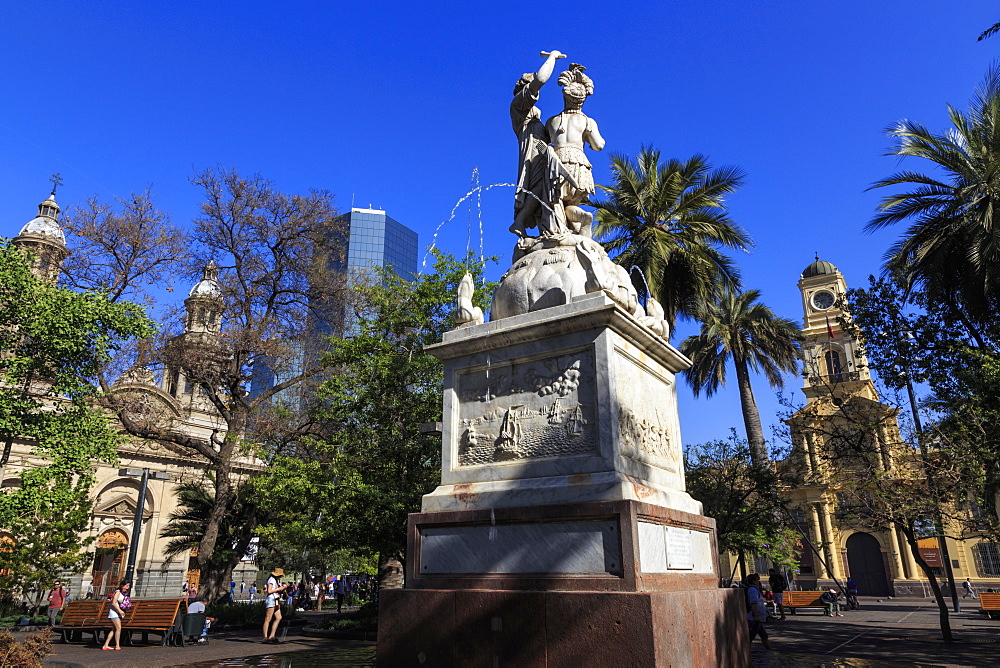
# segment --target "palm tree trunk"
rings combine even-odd
[[[749,371],[746,360],[734,357],[734,361],[737,377],[742,413],[753,465],[760,467],[767,466],[769,459],[758,409],[750,382]]]

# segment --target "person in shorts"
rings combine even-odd
[[[264,643],[279,644],[276,634],[281,618],[281,595],[287,588],[288,584],[279,584],[279,578],[284,576],[283,568],[275,568],[271,573],[265,585],[264,591],[266,595],[265,602],[265,616],[263,626]]]

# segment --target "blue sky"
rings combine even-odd
[[[802,318],[796,280],[817,251],[840,268],[851,286],[862,286],[898,232],[862,233],[879,197],[865,187],[900,167],[887,151],[886,125],[908,116],[938,130],[947,125],[946,103],[964,107],[1000,48],[1000,36],[976,43],[979,33],[1000,19],[1000,6],[988,1],[776,2],[581,2],[550,5],[456,3],[174,2],[170,3],[80,2],[6,3],[0,23],[0,236],[14,236],[48,191],[50,173],[63,173],[59,202],[65,206],[95,195],[107,200],[152,186],[158,205],[183,225],[197,213],[198,192],[187,180],[196,171],[219,164],[262,174],[289,192],[325,187],[337,194],[339,207],[373,205],[418,231],[423,246],[469,187],[472,169],[478,166],[483,184],[513,181],[517,150],[507,111],[513,84],[521,73],[538,68],[540,50],[559,49],[586,66],[597,87],[585,110],[599,122],[610,153],[633,153],[650,143],[672,158],[705,153],[715,165],[736,164],[748,172],[747,185],[730,200],[732,214],[758,243],[753,253],[737,257],[747,287],[763,290],[763,299],[783,316]],[[681,386],[681,425],[687,444],[722,436],[742,424],[734,380],[719,396],[694,400]],[[509,264],[511,191],[496,187],[482,201],[486,253],[504,257],[495,277]],[[459,255],[466,250],[470,212],[464,207],[441,231],[439,245]],[[774,422],[778,407],[769,388],[759,381],[755,389],[765,423]],[[558,113],[561,103],[553,80],[540,103],[544,115]],[[597,183],[608,182],[607,155],[592,154]],[[691,324],[681,324],[679,337],[692,332]]]

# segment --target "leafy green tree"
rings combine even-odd
[[[1000,65],[996,65],[987,73],[967,112],[948,106],[952,127],[943,132],[934,132],[914,120],[901,120],[887,130],[895,143],[889,154],[902,157],[916,157],[928,161],[944,178],[911,171],[902,171],[874,183],[872,189],[904,185],[912,189],[884,197],[880,204],[880,211],[865,228],[870,231],[908,221],[911,225],[886,254],[886,271],[902,277],[908,289],[921,289],[926,299],[942,302],[965,327],[978,346],[987,346],[982,329],[995,316],[1000,292],[1000,244],[995,213],[1000,205],[1000,170],[995,169],[1000,159]]]
[[[799,535],[787,526],[783,518],[787,517],[778,495],[779,481],[772,468],[749,465],[751,449],[747,443],[734,437],[687,447],[685,454],[685,476],[688,493],[704,505],[704,514],[716,520],[716,532],[720,556],[726,552],[737,554],[745,564],[746,556],[757,554],[769,558],[775,563],[789,569],[797,568],[796,553]]]
[[[139,362],[177,371],[214,408],[220,427],[210,436],[194,435],[182,419],[167,412],[153,415],[137,411],[133,395],[111,392],[113,373],[99,375],[107,406],[130,436],[177,445],[211,472],[211,513],[203,527],[196,560],[201,571],[202,592],[212,600],[225,596],[232,573],[225,569],[232,546],[222,527],[244,483],[239,459],[256,455],[266,460],[316,429],[302,408],[324,372],[320,359],[325,341],[311,326],[319,320],[337,327],[335,309],[344,305],[346,272],[336,270],[343,265],[343,222],[338,220],[331,193],[316,190],[304,195],[285,194],[260,175],[243,176],[234,170],[208,169],[191,179],[204,195],[200,212],[187,236],[170,226],[166,216],[154,208],[147,194],[134,195],[115,208],[93,201],[78,209],[71,232],[81,252],[65,281],[74,285],[100,286],[114,296],[145,296],[144,286],[177,272],[177,247],[191,248],[181,272],[196,277],[211,260],[218,269],[218,335],[178,331],[176,326],[138,352]],[[261,392],[248,392],[255,375],[265,366],[281,380]],[[244,543],[253,537],[253,525],[239,525]]]
[[[751,373],[762,373],[774,388],[783,387],[785,373],[795,373],[798,368],[798,342],[801,338],[797,322],[776,316],[770,308],[759,302],[760,292],[755,290],[736,293],[725,290],[717,301],[702,303],[694,312],[694,317],[702,323],[700,333],[689,337],[682,342],[679,350],[692,359],[693,366],[684,372],[696,396],[702,391],[710,397],[726,382],[726,368],[731,360],[735,369],[745,427],[753,463],[758,466],[764,466],[769,459],[759,412],[751,385]]]
[[[444,332],[454,327],[453,312],[458,284],[468,271],[476,278],[475,304],[486,309],[494,285],[481,283],[483,267],[471,258],[461,263],[445,253],[437,253],[433,273],[423,274],[410,283],[388,270],[381,271],[378,281],[359,288],[362,303],[354,336],[334,339],[326,361],[334,371],[319,391],[322,405],[317,417],[327,429],[316,464],[299,468],[298,483],[307,496],[310,485],[331,494],[318,531],[327,532],[331,544],[361,555],[377,556],[382,569],[393,560],[401,560],[405,551],[407,514],[419,510],[421,497],[440,483],[441,437],[421,430],[420,424],[440,422],[443,397],[443,367],[439,361],[424,351],[427,346],[441,341]]]
[[[0,490],[0,529],[11,534],[3,549],[5,574],[0,575],[0,589],[22,593],[34,590],[39,592],[63,571],[81,569],[87,560],[82,551],[90,541],[79,537],[87,529],[92,505],[88,494],[94,482],[93,461],[117,462],[117,447],[123,440],[111,418],[96,406],[95,376],[128,339],[152,336],[155,328],[140,306],[126,302],[114,303],[104,293],[80,293],[38,280],[30,271],[28,257],[8,240],[0,240],[0,440],[3,446],[0,466],[6,466],[15,439],[32,444],[32,460],[20,470],[18,484]]]
[[[748,250],[753,244],[748,234],[729,217],[724,200],[741,186],[745,175],[741,169],[729,166],[713,169],[704,156],[696,155],[685,161],[673,159],[661,163],[661,152],[651,147],[643,147],[638,156],[614,155],[611,160],[612,186],[599,186],[609,197],[591,202],[597,209],[596,235],[617,263],[627,268],[638,267],[642,272],[652,294],[661,304],[672,330],[678,315],[693,316],[699,304],[715,299],[723,289],[736,290],[740,285],[739,273],[732,260],[719,249]],[[645,285],[638,284],[640,294],[645,293]]]
[[[880,529],[897,528],[928,582],[938,604],[940,625],[946,641],[953,641],[948,607],[936,573],[921,556],[917,540],[928,537],[998,537],[997,492],[1000,487],[1000,440],[994,434],[1000,414],[1000,358],[994,348],[981,348],[952,305],[929,297],[927,292],[891,275],[878,281],[871,276],[869,288],[848,290],[845,304],[852,317],[840,319],[844,330],[861,341],[861,351],[885,390],[883,397],[906,390],[913,416],[910,427],[897,435],[895,414],[908,415],[903,401],[887,406],[855,399],[830,404],[834,413],[807,420],[814,437],[825,444],[822,453],[826,468],[840,472],[836,480],[842,517],[853,524]],[[932,395],[918,403],[914,383],[925,383]],[[995,325],[981,320],[979,334],[992,341]]]

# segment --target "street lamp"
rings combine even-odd
[[[134,519],[127,563],[123,580],[134,584],[133,580],[141,530],[141,525],[148,482],[150,478],[157,480],[170,480],[170,474],[160,471],[152,472],[147,468],[139,469],[123,468],[119,470],[119,475],[130,477],[140,477],[141,481]]]

